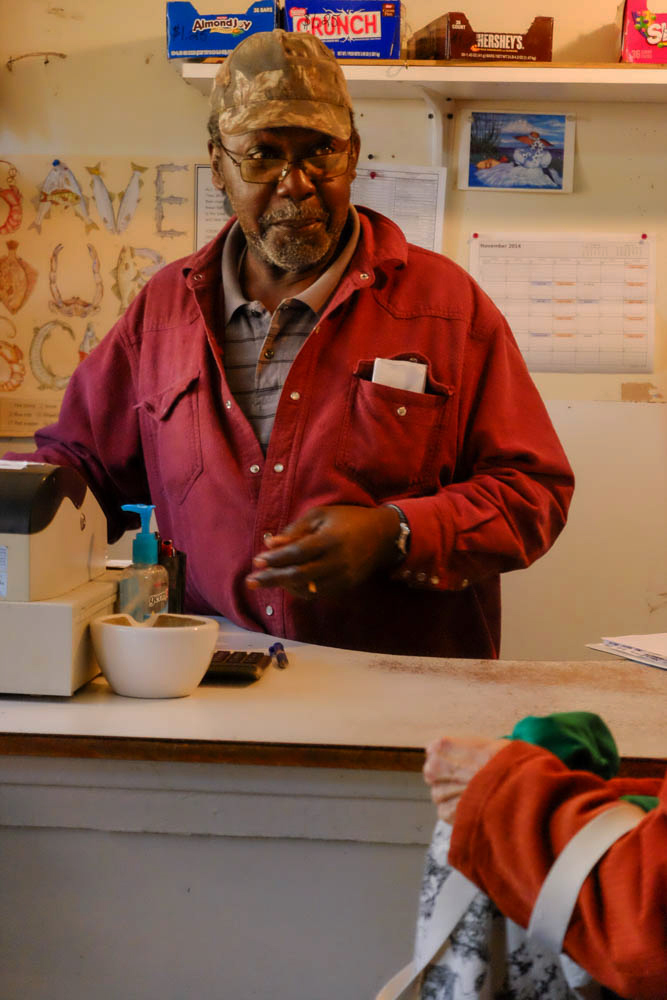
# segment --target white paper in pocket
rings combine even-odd
[[[379,384],[402,389],[414,392],[423,393],[425,388],[427,368],[426,364],[405,360],[376,358],[373,367],[372,381]]]

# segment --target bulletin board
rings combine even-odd
[[[68,156],[66,160],[53,156],[22,155],[0,161],[0,436],[27,437],[57,418],[64,391],[74,370],[114,324],[149,278],[164,264],[190,253],[193,247],[193,163],[145,157],[136,162],[127,157]]]

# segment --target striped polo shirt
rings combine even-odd
[[[342,250],[327,269],[309,286],[294,296],[282,300],[272,315],[259,300],[249,301],[243,293],[240,282],[240,271],[247,244],[239,223],[235,222],[224,244],[222,258],[222,278],[224,293],[224,368],[230,389],[240,408],[253,427],[262,448],[266,452],[281,392],[290,367],[306,337],[310,333],[339,283],[356,248],[360,230],[359,219],[355,207],[351,205],[348,220],[351,225],[351,234]]]

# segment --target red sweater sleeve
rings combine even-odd
[[[624,794],[660,795],[660,802],[635,829],[615,843],[583,885],[565,941],[565,951],[600,982],[623,996],[639,1000],[667,999],[667,780],[647,779],[613,779],[609,782],[587,772],[569,770],[559,759],[544,749],[517,741],[498,753],[471,781],[458,806],[449,855],[449,862],[483,889],[507,916],[526,928],[535,899],[551,865],[569,839],[598,812]]]

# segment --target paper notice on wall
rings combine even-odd
[[[388,217],[400,227],[409,242],[430,250],[441,252],[443,239],[446,178],[446,167],[434,167],[396,166],[388,164],[376,163],[369,167],[357,167],[356,176],[351,188],[351,199],[354,204],[365,206]]]
[[[0,598],[6,598],[8,591],[8,547],[0,544]]]
[[[195,169],[195,249],[199,250],[216,236],[230,218],[226,210],[222,193],[213,185],[210,164],[196,164]]]
[[[655,239],[647,234],[619,235],[544,233],[529,234],[474,233],[470,241],[470,272],[506,317],[530,370],[543,372],[651,372],[653,367],[655,311]]]

